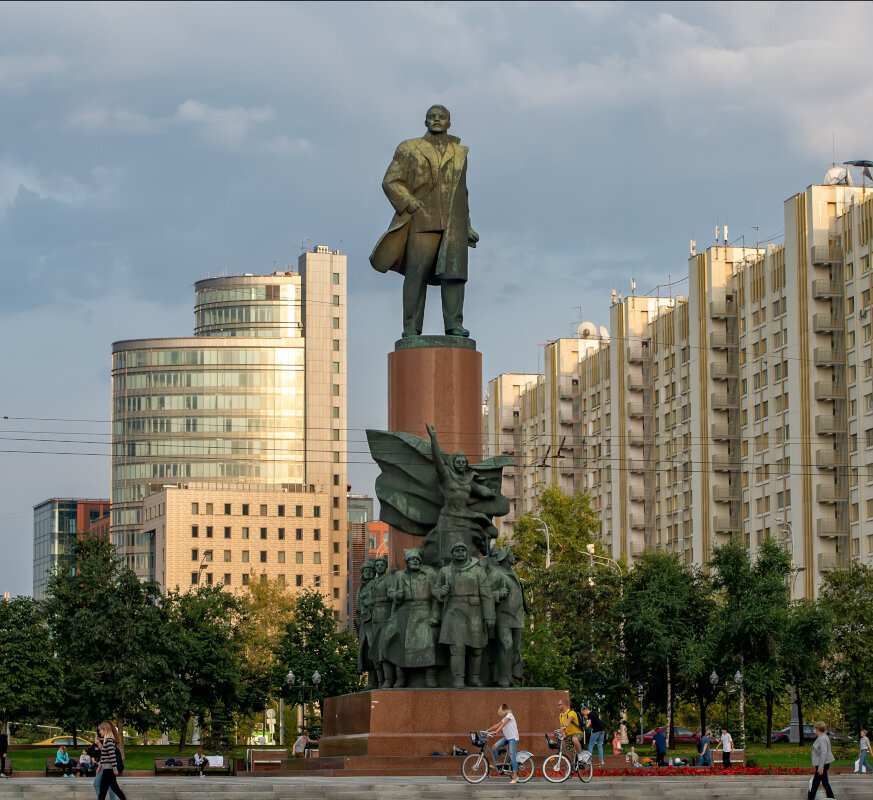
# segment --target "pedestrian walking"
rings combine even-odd
[[[859,774],[864,774],[866,766],[866,772],[873,772],[873,768],[867,760],[870,753],[870,742],[866,730],[862,729],[860,732],[860,738],[859,742],[860,750],[859,758],[857,764],[858,764],[856,772]]]
[[[731,766],[731,753],[733,749],[733,741],[731,736],[726,727],[722,727],[720,741],[714,750],[722,749],[722,761],[724,769],[729,769]]]
[[[6,731],[0,727],[0,777],[8,777],[6,774],[6,756],[8,749],[8,737]]]
[[[94,743],[89,747],[87,752],[91,758],[95,768],[95,775],[93,783],[95,793],[99,798],[100,788],[102,777],[99,768],[102,756],[103,746],[103,733],[98,729]],[[115,793],[109,788],[108,796],[109,800],[117,800]]]
[[[810,785],[808,796],[808,800],[814,800],[820,783],[824,787],[828,798],[835,798],[829,782],[828,773],[830,764],[835,760],[831,750],[830,740],[827,735],[825,723],[820,721],[815,724],[815,730],[818,735],[813,744],[811,755],[812,765],[815,769]]]
[[[665,761],[667,750],[667,740],[665,730],[667,729],[657,728],[653,736],[652,742],[656,755],[656,762],[657,766],[662,767],[666,766]]]
[[[605,734],[605,727],[597,712],[584,705],[581,710],[583,715],[586,719],[586,727],[589,728],[591,733],[587,749],[589,753],[593,755],[593,750],[596,744],[598,749],[599,761],[600,766],[604,766],[603,745]]]
[[[699,767],[708,766],[712,767],[712,756],[711,749],[713,741],[711,729],[706,729],[705,733],[701,736],[699,747],[700,758],[697,765]]]
[[[124,754],[120,748],[120,737],[114,725],[108,721],[104,721],[99,726],[99,730],[103,735],[103,746],[99,771],[101,778],[98,800],[105,800],[110,788],[120,800],[126,800],[126,796],[118,784],[117,777],[120,771],[119,756]]]

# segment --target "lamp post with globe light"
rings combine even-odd
[[[302,695],[298,713],[298,732],[305,727],[305,711],[306,699],[307,679],[303,678],[298,685],[297,682],[298,679],[293,670],[289,670],[285,677],[285,682],[289,689],[295,691],[300,690]],[[316,669],[310,677],[311,684],[316,690],[322,681],[322,676]]]
[[[720,678],[714,669],[710,676],[710,682],[714,689],[721,688],[725,689],[725,727],[729,727],[729,698],[732,685],[738,686],[740,697],[739,696],[740,736],[740,744],[741,750],[745,748],[744,705],[744,676],[739,669],[733,677],[733,684],[729,683],[726,679],[724,684],[719,684]]]

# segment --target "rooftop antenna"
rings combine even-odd
[[[632,275],[631,280],[631,286],[632,296],[635,297],[635,293],[636,285],[635,279]]]
[[[301,242],[300,247],[301,253],[305,253],[306,251],[306,247],[305,238],[301,236]]]
[[[691,240],[690,238],[690,256],[695,256],[696,254],[696,240],[692,238]]]

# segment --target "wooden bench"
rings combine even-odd
[[[247,760],[249,771],[269,771],[281,769],[282,762],[287,759],[287,749],[278,749],[262,750],[252,749],[247,751]]]
[[[199,773],[199,768],[192,763],[193,756],[183,755],[154,758],[154,770],[155,776],[160,772],[180,773],[190,775]],[[204,773],[234,775],[234,761],[232,757],[223,756],[221,766],[208,765],[203,768]],[[181,765],[167,765],[167,760],[181,761]]]
[[[45,773],[46,777],[57,775],[63,776],[64,770],[56,765],[56,756],[46,757],[46,762]],[[75,774],[78,764],[78,758],[69,758],[69,765],[72,770],[72,773]]]

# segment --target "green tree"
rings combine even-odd
[[[800,728],[802,732],[804,721],[804,711],[807,701],[823,700],[827,691],[824,666],[831,651],[832,641],[831,617],[825,603],[809,599],[801,599],[793,603],[788,614],[785,634],[780,643],[780,659],[784,670],[794,688]],[[804,738],[800,736],[799,745],[805,746]],[[768,744],[770,731],[768,726],[767,736]]]
[[[111,545],[97,538],[86,538],[77,542],[74,548],[74,569],[60,567],[49,581],[46,604],[47,618],[61,671],[60,700],[56,711],[59,722],[74,731],[103,718],[118,718],[119,729],[127,721],[139,732],[159,724],[158,700],[173,689],[175,678],[173,663],[175,654],[167,649],[173,638],[167,636],[169,617],[157,583],[140,581],[134,572],[120,563]]]
[[[722,593],[717,636],[723,674],[731,676],[738,668],[743,674],[745,687],[765,700],[767,718],[766,747],[770,747],[774,700],[785,686],[786,677],[779,658],[779,649],[787,628],[789,601],[789,580],[792,574],[791,558],[785,548],[771,537],[763,541],[754,559],[740,540],[736,538],[714,550],[710,565],[713,572],[713,585]]]
[[[52,650],[49,629],[39,604],[29,597],[19,596],[7,602],[0,602],[0,664],[2,668],[2,678],[0,682],[0,732],[7,731],[10,720],[28,718],[52,706],[58,700],[57,691],[59,679],[59,669]]]
[[[284,696],[288,697],[290,693],[284,681],[285,674],[290,670],[298,676],[307,678],[318,671],[322,678],[320,685],[312,688],[311,699],[322,704],[325,698],[354,692],[361,688],[361,677],[357,670],[357,642],[353,634],[345,627],[340,627],[334,617],[332,609],[326,605],[324,598],[319,592],[309,589],[297,596],[293,616],[286,626],[278,646],[274,682]]]
[[[696,595],[694,591],[695,574],[689,567],[681,563],[677,555],[661,551],[644,551],[626,580],[623,606],[625,621],[624,627],[627,650],[635,655],[629,662],[630,678],[645,684],[658,700],[664,698],[671,748],[673,744],[673,711],[675,688],[680,679],[679,671],[683,656],[683,648],[692,635],[690,618],[693,614]]]
[[[514,523],[513,550],[519,563],[518,568],[519,575],[525,580],[530,571],[544,567],[546,558],[546,541],[543,526],[539,519],[549,527],[551,556],[552,562],[570,566],[586,566],[588,562],[586,546],[593,542],[593,533],[599,530],[600,524],[596,514],[591,508],[589,497],[580,491],[573,496],[565,495],[557,486],[550,486],[539,496],[536,513],[520,515]]]
[[[870,678],[870,669],[873,659],[873,567],[853,562],[848,569],[831,572],[825,576],[821,592],[822,602],[832,621],[833,645],[829,666],[828,680],[840,700],[844,712],[856,727],[856,732],[873,718],[873,682]]]

